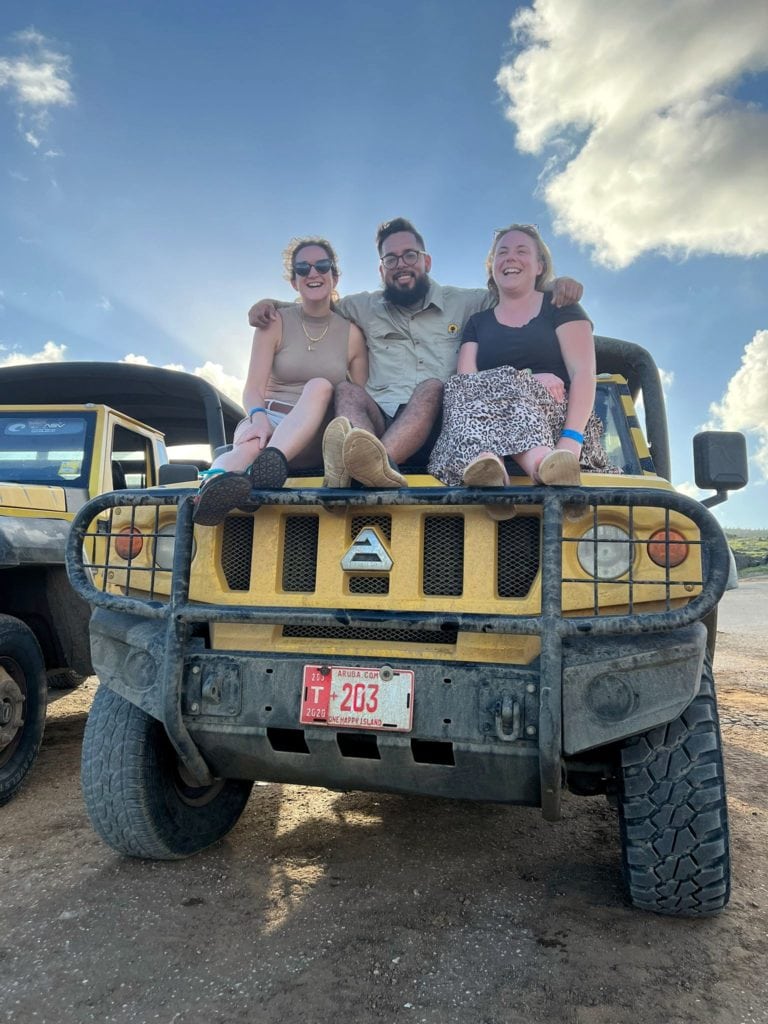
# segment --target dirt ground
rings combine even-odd
[[[566,797],[562,822],[547,825],[536,810],[271,785],[257,786],[238,827],[219,846],[185,862],[153,863],[120,859],[90,829],[80,795],[78,775],[81,738],[95,680],[53,702],[39,762],[22,794],[0,812],[0,1022],[56,1024],[87,1022],[190,1024],[407,1021],[413,1024],[622,1024],[766,1024],[768,1017],[768,646],[762,613],[747,626],[738,609],[768,608],[768,581],[754,582],[726,599],[731,614],[721,623],[715,667],[726,747],[734,870],[732,901],[718,918],[697,921],[665,919],[631,910],[623,900],[616,814],[602,798]]]

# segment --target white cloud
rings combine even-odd
[[[674,371],[667,371],[661,367],[657,367],[665,403],[668,405],[669,399],[669,393],[674,384]],[[645,412],[643,398],[641,393],[638,398],[636,406],[636,412],[641,423],[645,423]]]
[[[33,148],[38,149],[50,119],[49,109],[59,106],[70,106],[75,102],[71,82],[71,65],[68,57],[54,49],[51,42],[33,28],[28,28],[12,37],[23,50],[19,55],[0,55],[0,92],[4,89],[10,91],[16,111],[18,131]]]
[[[754,454],[754,459],[764,478],[768,480],[768,330],[759,330],[745,347],[740,366],[727,385],[721,401],[710,405],[711,422],[706,426],[710,429],[720,429],[752,433],[757,441],[757,448]]]
[[[105,296],[101,296],[101,297],[97,305],[102,310],[106,312],[112,312],[113,308],[112,304],[109,299]]]
[[[768,251],[768,208],[764,200],[765,169],[768,164],[768,114],[763,107],[738,101],[731,94],[742,79],[768,69],[768,5],[742,0],[724,5],[716,0],[612,0],[535,0],[533,7],[520,9],[511,22],[518,55],[496,77],[506,100],[506,116],[516,125],[518,149],[538,155],[550,146],[552,152],[542,176],[542,191],[552,211],[556,229],[593,248],[596,260],[610,266],[625,267],[644,252],[656,250],[678,255],[699,252],[751,256]]]
[[[239,404],[242,400],[242,394],[245,380],[226,373],[221,365],[208,361],[201,367],[197,367],[190,372],[182,364],[164,364],[162,368],[189,372],[206,380],[217,388],[224,394]],[[156,365],[145,356],[131,353],[125,356],[120,362],[144,365]]]
[[[675,484],[676,490],[681,493],[696,500],[700,500],[704,493],[696,485],[696,484],[689,481],[683,481],[685,482]]]
[[[45,343],[42,350],[29,356],[14,350],[8,355],[0,358],[0,367],[4,367],[34,363],[63,362],[67,346],[62,344],[60,345],[50,340]]]
[[[226,373],[221,365],[208,361],[201,367],[197,367],[193,372],[213,385],[238,404],[242,402],[242,395],[245,382],[243,378],[239,378]]]

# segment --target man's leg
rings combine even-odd
[[[379,438],[384,433],[386,422],[382,411],[362,386],[346,381],[337,385],[334,392],[334,409],[336,417],[346,417],[353,427],[358,427],[369,431]]]
[[[435,378],[422,382],[417,386],[408,402],[381,436],[382,441],[391,459],[398,463],[404,462],[422,447],[429,436],[442,409],[443,391],[443,383]]]
[[[334,417],[325,430],[322,443],[322,450],[324,469],[324,487],[349,487],[351,480],[344,459],[344,446],[347,436],[353,428],[357,428],[368,433],[374,439],[382,434],[386,426],[386,420],[381,410],[363,388],[356,384],[346,381],[337,385],[334,391]]]
[[[407,480],[390,464],[408,457],[419,450],[429,436],[441,408],[442,398],[442,382],[434,379],[418,384],[406,406],[386,428],[380,441],[371,431],[359,428],[350,430],[343,442],[343,459],[345,467],[351,477],[370,487],[407,487]]]

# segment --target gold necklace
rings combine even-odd
[[[325,338],[329,330],[331,320],[330,317],[321,333],[318,337],[313,337],[307,329],[303,313],[300,313],[300,322],[304,333],[306,337],[311,344],[308,344],[307,349],[308,351],[312,351],[312,344],[316,344]]]

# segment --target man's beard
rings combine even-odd
[[[411,288],[400,288],[393,284],[386,285],[383,292],[384,299],[388,302],[398,306],[410,307],[421,303],[428,293],[430,282],[427,275],[417,277]]]

